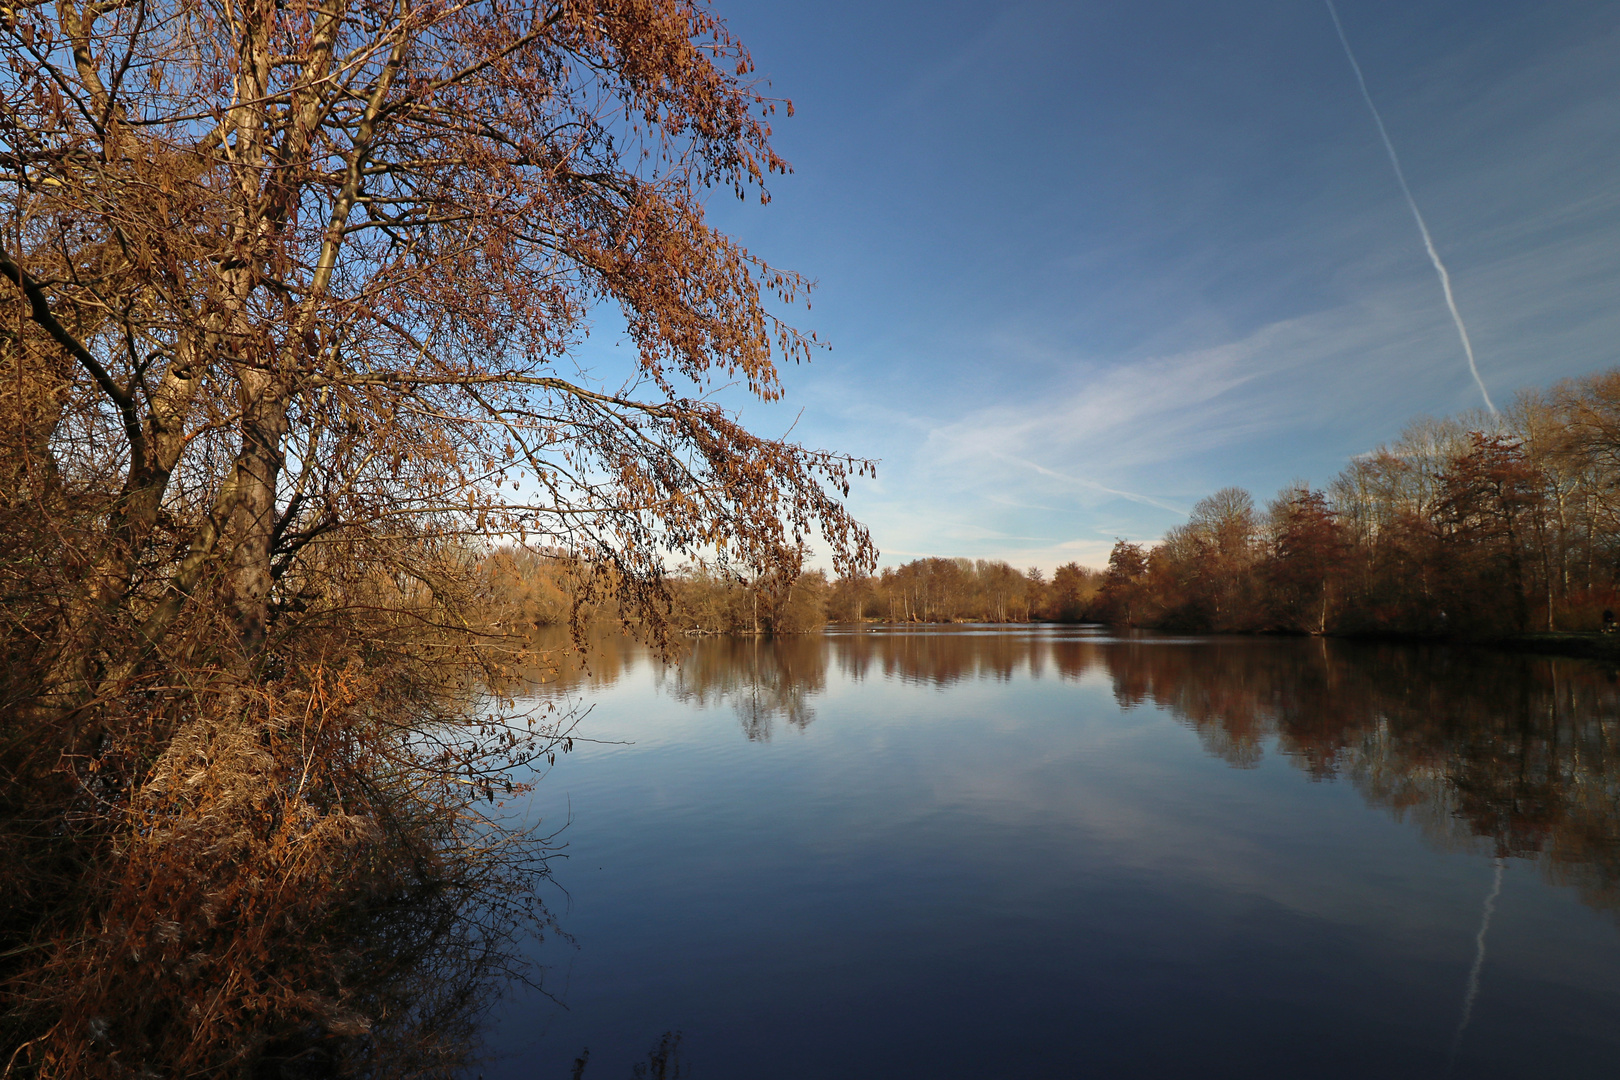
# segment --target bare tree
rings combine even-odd
[[[482,540],[516,538],[564,552],[656,635],[666,555],[700,556],[789,582],[817,531],[842,572],[871,568],[871,540],[836,498],[869,463],[750,433],[713,396],[732,383],[767,401],[780,395],[776,363],[807,358],[815,342],[776,318],[767,301],[800,302],[807,283],[765,263],[706,222],[706,192],[764,193],[764,179],[787,168],[768,142],[774,109],[739,42],[696,0],[50,0],[0,9],[0,178],[4,184],[0,261],[0,421],[5,433],[0,778],[11,863],[0,951],[13,1017],[5,1052],[61,1074],[106,1067],[116,1038],[84,1026],[134,978],[176,979],[157,946],[96,934],[109,916],[190,925],[171,905],[210,905],[296,865],[337,890],[355,866],[466,851],[478,832],[458,824],[374,832],[320,821],[463,821],[472,796],[501,783],[482,743],[442,735],[470,717],[465,692],[501,678],[466,619]],[[139,1020],[152,1056],[181,1070],[245,1070],[268,1043],[228,1026],[187,1028],[180,1006]],[[198,955],[238,957],[216,983],[272,1014],[306,1008],[269,992],[259,954],[202,935]],[[596,375],[570,358],[593,322],[628,343],[626,370]],[[518,761],[553,747],[496,725],[486,733]],[[350,1006],[319,1007],[329,1029]]]
[[[5,91],[9,218],[0,270],[9,281],[10,322],[72,378],[37,469],[60,474],[59,448],[78,447],[123,481],[105,492],[104,522],[75,545],[86,574],[65,619],[50,691],[74,700],[117,684],[164,643],[200,587],[217,591],[228,609],[231,663],[249,666],[264,645],[279,589],[308,544],[352,523],[472,523],[483,530],[530,535],[610,561],[631,590],[657,578],[662,553],[713,547],[762,569],[789,565],[812,527],[827,532],[840,565],[858,566],[870,544],[820,483],[842,484],[865,463],[753,436],[690,389],[736,378],[767,400],[779,394],[772,349],[803,358],[811,341],[769,315],[760,286],[793,300],[805,283],[762,262],[705,223],[700,194],[714,184],[741,190],[786,167],[768,146],[770,103],[746,79],[748,56],[703,7],[673,0],[520,3],[154,4],[131,1],[25,7],[11,18]],[[637,360],[629,382],[594,386],[559,363],[603,304],[620,312]],[[135,648],[109,653],[106,642],[129,635]]]

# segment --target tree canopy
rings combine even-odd
[[[873,545],[837,498],[870,463],[751,433],[714,396],[733,383],[768,401],[781,395],[777,364],[807,359],[816,342],[774,313],[805,298],[807,281],[770,265],[707,222],[709,193],[766,196],[765,180],[788,169],[769,143],[775,110],[744,49],[707,5],[689,0],[48,0],[0,10],[0,438],[0,667],[0,811],[11,860],[0,939],[6,1054],[56,1074],[118,1072],[118,1045],[181,1070],[244,1070],[289,1030],[369,1030],[353,974],[311,945],[299,970],[309,1000],[268,989],[291,982],[258,952],[201,925],[224,909],[318,939],[343,904],[297,913],[244,884],[298,871],[322,897],[420,890],[427,880],[355,883],[356,867],[473,857],[473,798],[502,784],[498,765],[554,752],[562,730],[495,724],[479,739],[444,736],[458,725],[490,723],[480,700],[503,676],[472,619],[481,547],[518,541],[566,552],[635,622],[660,633],[669,555],[740,566],[755,580],[791,581],[818,532],[842,572],[869,569]],[[188,977],[230,988],[210,1026],[192,1020],[169,953],[202,956]],[[625,372],[594,372],[574,357],[593,325],[621,332],[631,354]],[[175,993],[98,1035],[85,1026],[145,977]]]

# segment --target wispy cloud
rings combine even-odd
[[[1402,294],[1272,323],[1241,338],[1214,346],[1102,364],[1080,357],[1068,363],[1069,376],[1040,396],[978,405],[948,419],[933,420],[880,407],[900,445],[916,439],[886,462],[883,498],[862,508],[893,555],[906,551],[997,557],[1050,568],[1070,558],[1100,566],[1110,546],[1096,536],[1150,540],[1184,516],[1191,501],[1227,483],[1255,484],[1256,469],[1242,461],[1263,440],[1304,436],[1329,443],[1319,449],[1335,471],[1345,456],[1365,443],[1355,437],[1367,414],[1390,414],[1390,399],[1411,394],[1431,367],[1413,364],[1413,357],[1446,349],[1446,327],[1423,314],[1423,298]],[[1306,471],[1296,459],[1267,463],[1261,495]],[[1018,368],[1016,359],[998,357],[984,366]],[[1339,436],[1323,440],[1338,425]]]
[[[1335,382],[1331,365],[1348,359],[1341,354],[1369,344],[1366,334],[1354,334],[1357,312],[1338,312],[1270,324],[1242,339],[1209,348],[1118,363],[1099,369],[1095,364],[1076,363],[1071,378],[1033,401],[1005,402],[976,408],[929,431],[918,465],[929,474],[1002,483],[1008,476],[1006,466],[1183,515],[1186,511],[1165,493],[1185,460],[1317,415],[1326,401],[1316,399],[1322,375]],[[1135,481],[1158,476],[1159,487]]]
[[[887,89],[881,182],[863,170],[818,175],[848,187],[804,241],[827,285],[815,315],[838,348],[825,362],[789,373],[806,441],[883,458],[878,481],[857,486],[852,504],[892,556],[962,555],[1041,565],[1106,555],[1108,538],[1152,540],[1212,489],[1238,483],[1263,498],[1297,477],[1323,484],[1354,454],[1393,438],[1413,416],[1452,414],[1481,402],[1422,246],[1321,8],[1291,9],[1257,37],[1226,11],[1171,52],[1110,66],[1122,29],[1163,37],[1126,8],[1097,23],[1052,0],[957,16]],[[1620,190],[1611,183],[1619,148],[1612,124],[1620,18],[1590,3],[1556,21],[1494,11],[1456,22],[1453,36],[1417,39],[1404,30],[1456,17],[1423,6],[1364,27],[1355,39],[1405,171],[1455,285],[1455,303],[1494,398],[1620,362]],[[1029,85],[1002,62],[1030,34],[1094,62],[1034,71],[1087,109],[1028,111]],[[859,96],[826,134],[830,146],[868,128],[871,98]],[[1016,176],[999,164],[1014,145],[1029,152]],[[1225,53],[1209,50],[1204,35],[1232,30]],[[1144,59],[1162,94],[1144,93]]]
[[[1121,497],[1131,501],[1153,506],[1177,514],[1186,515],[1188,511],[1161,501],[1149,496],[1109,487],[1092,480],[1067,475],[1032,462],[992,451],[995,456],[1012,463],[1033,470],[1039,474],[1065,483],[1078,485],[1094,491]]]

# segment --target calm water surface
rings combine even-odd
[[[1486,652],[1300,640],[1117,638],[1084,627],[837,632],[813,639],[700,641],[671,669],[627,645],[609,647],[558,693],[591,707],[580,744],[543,778],[526,812],[566,828],[549,904],[570,936],[534,946],[550,995],[511,994],[491,1019],[487,1080],[571,1076],[575,1058],[589,1046],[585,1080],[624,1080],[664,1031],[682,1031],[681,1060],[691,1077],[1617,1077],[1620,1063],[1620,684],[1602,666]]]

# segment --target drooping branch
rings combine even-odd
[[[29,302],[30,318],[37,324],[89,373],[96,385],[118,411],[131,452],[133,469],[140,470],[146,461],[146,441],[134,395],[119,384],[83,343],[70,332],[53,313],[44,291],[4,250],[0,248],[0,274],[19,288]]]

